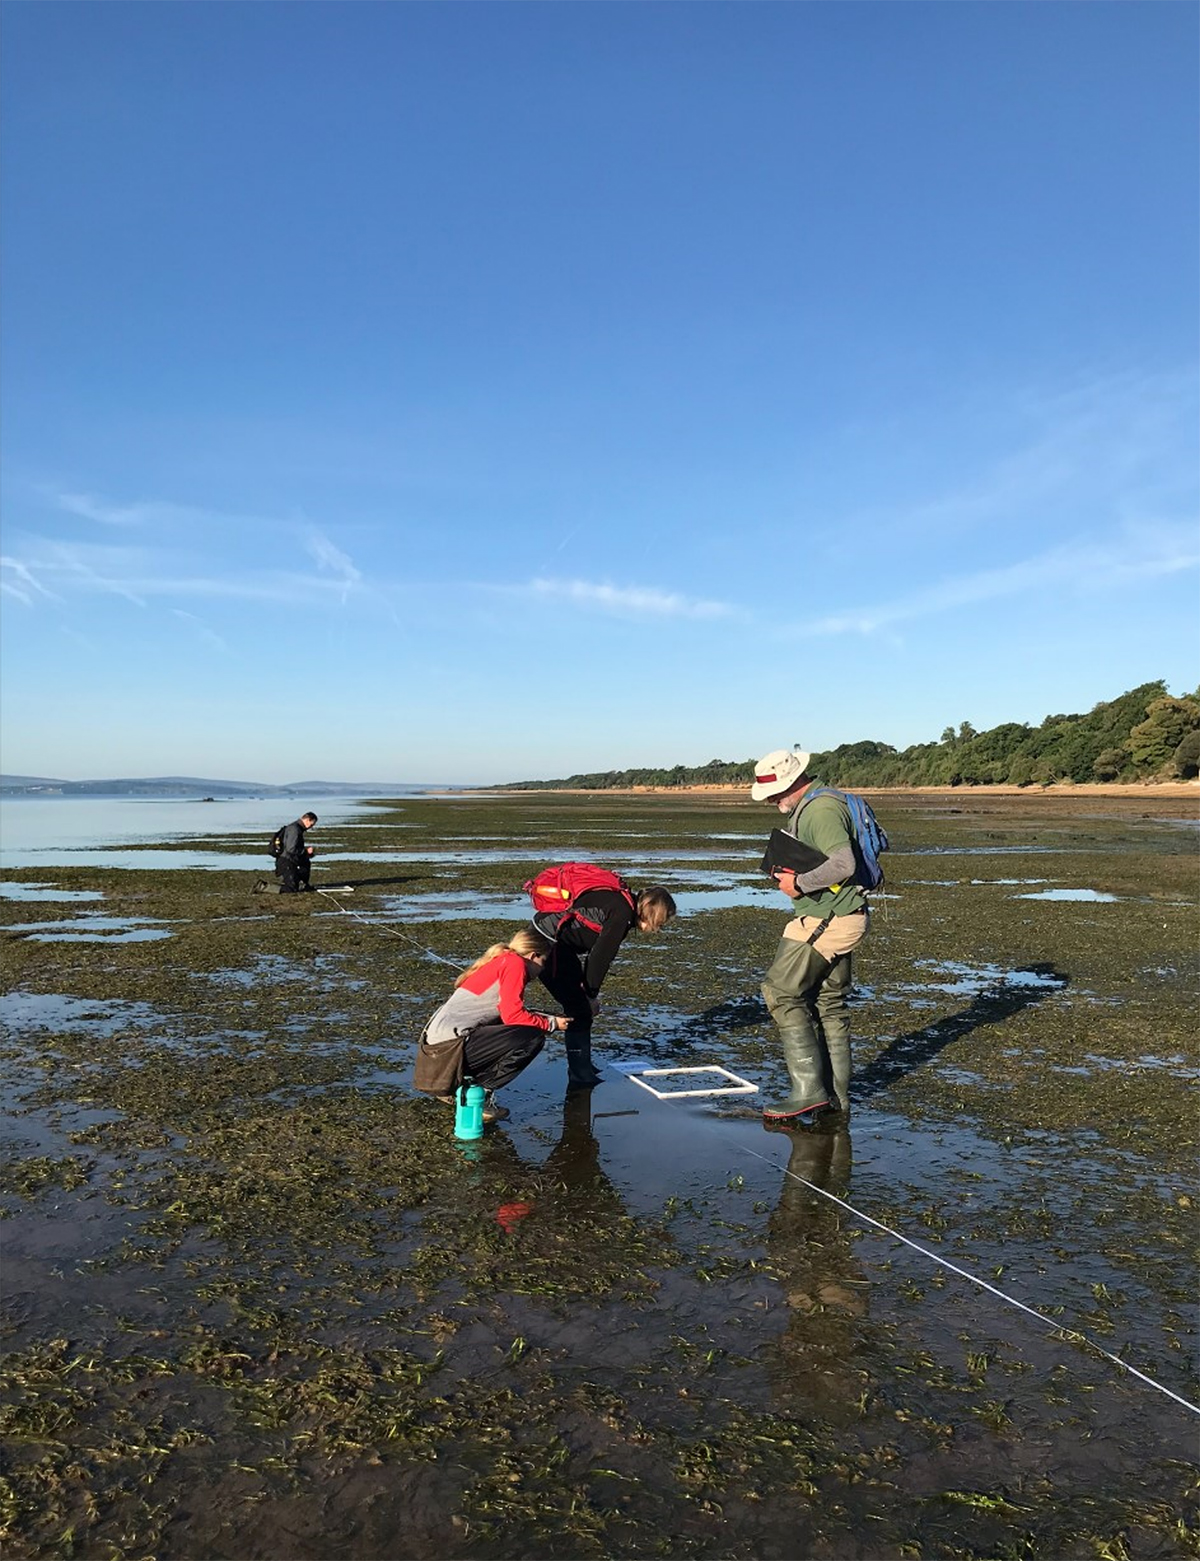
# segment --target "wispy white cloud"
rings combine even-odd
[[[180,506],[151,501],[122,505],[113,504],[87,493],[53,490],[48,495],[53,503],[63,511],[109,527],[136,527],[159,521],[196,518],[202,513]]]
[[[568,601],[574,605],[626,617],[711,619],[731,616],[733,610],[729,605],[715,601],[693,598],[651,587],[624,587],[574,580],[537,578],[529,583],[528,590],[539,597]]]
[[[118,596],[143,609],[147,606],[144,595],[140,594],[122,577],[123,570],[119,567],[124,561],[119,552],[116,560],[118,568],[115,574],[103,566],[97,567],[95,554],[84,549],[54,542],[37,566],[42,573],[57,575],[57,582],[64,589],[74,585],[85,590]],[[101,556],[112,560],[112,554],[106,550]]]
[[[20,560],[10,556],[0,556],[0,569],[8,570],[16,579],[0,575],[0,590],[20,600],[27,606],[33,606],[35,596],[41,596],[51,600],[60,600],[54,593],[41,584],[27,565]]]
[[[1014,596],[1081,595],[1115,590],[1142,581],[1200,569],[1200,541],[1194,526],[1164,523],[1127,527],[1121,536],[1099,543],[1089,538],[1078,538],[1009,565],[945,577],[924,590],[851,613],[836,614],[798,626],[796,632],[806,636],[839,633],[872,634],[902,622],[917,620],[937,613]]]
[[[306,548],[320,570],[327,571],[341,590],[341,599],[344,604],[352,590],[361,585],[363,576],[351,559],[325,536],[314,528],[310,528],[305,539]]]
[[[193,628],[200,639],[223,654],[229,654],[229,647],[225,640],[198,616],[182,609],[171,608],[172,615],[183,621]]]
[[[31,490],[54,509],[115,529],[156,529],[171,528],[209,533],[227,527],[244,531],[247,527],[268,526],[286,526],[291,524],[268,516],[242,512],[232,512],[205,506],[155,499],[118,503],[89,492],[76,491],[42,483],[33,485]]]
[[[303,546],[319,565],[315,572],[277,567],[251,568],[231,560],[226,573],[193,568],[198,559],[191,549],[166,548],[153,544],[68,542],[28,535],[21,541],[21,555],[5,558],[7,590],[32,606],[35,594],[56,602],[77,595],[103,594],[120,597],[143,609],[154,599],[248,600],[296,606],[316,606],[345,601],[351,591],[362,586],[362,575],[350,558],[320,533],[309,532]],[[206,546],[204,563],[214,550]],[[41,582],[50,581],[61,595]]]

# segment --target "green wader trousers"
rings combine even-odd
[[[792,1088],[786,1100],[766,1110],[782,1114],[797,1113],[827,1102],[849,1110],[850,1028],[847,1000],[852,983],[852,962],[850,954],[839,955],[831,962],[806,943],[784,939],[762,983],[762,996],[779,1031]]]

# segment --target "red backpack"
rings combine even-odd
[[[636,916],[637,906],[633,893],[618,874],[593,864],[572,862],[546,868],[523,886],[530,895],[535,914],[558,913],[560,927],[570,916],[596,931],[601,931],[601,924],[590,919],[574,909],[575,901],[588,890],[599,889],[618,891],[627,901]]]

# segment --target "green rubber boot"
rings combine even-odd
[[[833,1100],[832,1105],[847,1117],[850,1111],[849,1088],[852,1068],[851,1063],[850,1045],[848,1038],[827,1039]]]
[[[811,1023],[795,1024],[780,1029],[780,1040],[791,1084],[790,1093],[785,1099],[763,1105],[763,1115],[767,1120],[776,1122],[800,1119],[829,1106],[830,1096],[823,1079],[823,1057],[815,1029]]]

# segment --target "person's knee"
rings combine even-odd
[[[539,1055],[544,1047],[547,1033],[538,1029],[533,1029],[529,1037],[521,1049],[520,1054],[526,1063],[531,1061]]]

